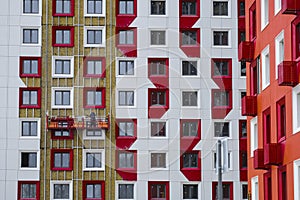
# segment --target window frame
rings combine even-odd
[[[247,128],[248,121],[245,119],[240,119],[239,122],[239,138],[242,139],[247,139],[248,135]],[[243,125],[241,124],[246,123],[246,136],[243,135]]]
[[[75,4],[74,0],[70,0],[70,13],[57,13],[56,11],[57,3],[56,1],[58,0],[53,0],[52,5],[53,10],[52,12],[52,16],[57,17],[63,17],[61,16],[69,17],[73,17],[74,15],[74,10]]]
[[[105,78],[106,76],[106,62],[105,57],[89,56],[85,56],[83,59],[83,63],[84,67],[83,72],[83,77],[88,78]],[[101,74],[88,74],[88,63],[89,61],[93,61],[93,62],[97,61],[101,61]],[[95,67],[95,65],[93,66]],[[93,69],[95,70],[95,68]]]
[[[282,5],[281,0],[274,0],[274,15],[276,15],[281,11]]]
[[[83,171],[105,171],[105,150],[103,149],[83,149],[83,160],[82,158]],[[98,153],[96,154],[100,153],[101,155],[101,167],[87,167],[86,165],[87,153]]]
[[[240,62],[240,73],[239,77],[242,78],[246,78],[247,74],[246,70],[247,72],[247,68],[246,63],[247,62],[244,61]],[[244,74],[243,70],[243,66],[244,67],[245,75],[242,75],[243,72]]]
[[[20,138],[25,139],[36,139],[40,138],[40,133],[41,129],[40,125],[41,119],[39,118],[19,118],[20,122]],[[24,122],[36,122],[37,124],[37,135],[35,136],[23,136],[22,133],[22,123]]]
[[[292,112],[293,120],[293,134],[298,134],[296,133],[300,132],[300,115],[298,111],[299,111],[300,111],[300,86],[299,84],[293,88],[292,91],[292,106],[293,110],[297,111],[298,112]]]
[[[193,77],[198,77],[200,76],[199,61],[198,59],[183,59],[185,60],[181,60],[181,76],[184,77],[192,78]],[[191,62],[196,62],[196,66],[194,66],[196,69],[196,75],[186,75],[182,74],[184,73],[183,67],[184,69],[183,62],[188,62],[190,67],[191,63],[190,65]],[[191,69],[187,70],[190,71],[191,71]]]
[[[74,57],[72,56],[52,56],[52,77],[55,78],[73,78],[74,76]],[[56,66],[56,61],[59,60],[64,60],[62,61],[68,60],[70,63],[70,73],[68,74],[56,74],[55,70]]]
[[[51,171],[72,171],[73,169],[73,149],[51,149],[51,158],[50,156]],[[55,167],[55,153],[69,153],[69,166],[64,168],[65,167]]]
[[[200,151],[185,151],[187,152],[182,152],[180,159],[181,165],[181,169],[188,170],[201,170],[201,158]],[[189,156],[187,155],[197,155],[197,166],[186,166],[185,168],[184,163],[185,159],[184,158],[185,156]],[[191,162],[188,158],[188,163],[191,164],[192,160]]]
[[[106,0],[101,0],[101,4],[102,4],[101,6],[102,10],[101,8],[101,13],[88,13],[88,1],[91,1],[89,0],[84,0],[84,16],[89,17],[105,17],[106,13],[105,14],[106,10]],[[95,5],[95,1],[98,1],[96,0],[91,0],[94,1],[94,7]]]
[[[134,58],[125,58],[121,57],[123,58],[119,57],[121,58],[117,58],[116,71],[116,76],[119,77],[135,77],[136,71],[136,59]],[[127,68],[126,72],[128,71],[127,62],[131,62],[133,63],[133,67],[132,74],[120,74],[121,70],[120,69],[121,67],[120,62],[126,62],[126,70]]]
[[[214,125],[213,128],[214,136],[212,137],[217,138],[221,138],[219,137],[223,138],[221,137],[231,138],[231,134],[232,130],[231,129],[231,125],[230,121],[214,121]],[[223,128],[225,124],[228,124],[228,136],[224,136],[224,134],[223,134],[220,136],[216,136],[216,124],[220,124],[221,126],[221,122],[223,124],[222,129],[222,134],[223,132]]]
[[[106,106],[106,101],[105,103],[106,95],[106,88],[102,87],[84,87],[83,90],[83,105],[85,109],[91,108],[104,109]],[[88,92],[101,92],[101,105],[96,104],[96,101],[93,105],[89,105],[88,102]],[[94,99],[93,101],[95,101],[95,97],[95,93],[93,93]]]
[[[133,170],[135,171],[137,168],[137,151],[127,150],[117,150],[116,153],[116,169],[121,170],[126,170],[124,171],[130,170],[128,171]],[[132,166],[128,167],[129,166],[120,166],[120,154],[131,154],[133,159],[132,164],[131,162]],[[127,163],[132,161],[128,161],[128,159],[126,155],[125,157],[126,163]]]
[[[286,166],[279,166],[278,169],[278,194],[279,200],[286,200],[288,195],[288,189],[287,184],[288,186],[287,177],[288,179],[287,175],[287,171]],[[285,172],[285,179],[284,181],[283,175]]]
[[[165,194],[164,196],[166,197],[160,199],[163,200],[168,200],[170,199],[169,188],[169,182],[167,181],[148,181],[148,200],[155,200],[160,198],[152,197],[151,192],[151,186],[158,185],[164,185],[165,187]]]
[[[180,119],[180,132],[181,132],[180,136],[183,138],[197,138],[201,139],[201,120],[199,119]],[[183,125],[186,123],[197,123],[197,133],[195,136],[189,135],[191,134],[187,135],[184,135],[184,130]]]
[[[133,138],[137,138],[137,119],[116,119],[116,126],[115,131],[116,129],[116,135],[117,139],[119,139],[124,138],[122,139],[131,138],[129,139]],[[120,127],[119,123],[133,123],[133,134],[132,136],[128,135],[123,136],[121,135],[120,134]]]
[[[212,32],[212,47],[215,48],[230,48],[231,46],[231,30],[227,29],[213,29]],[[224,33],[228,32],[227,33],[227,43],[229,44],[215,44],[214,36],[216,32],[221,33],[221,32]],[[220,38],[219,39],[220,41]]]
[[[256,3],[254,0],[254,3],[250,6],[249,11],[249,25],[250,23],[249,30],[249,35],[250,41],[254,41],[256,39],[257,35],[257,14]]]
[[[264,28],[269,24],[270,17],[269,16],[270,12],[269,7],[269,0],[261,0],[261,8],[260,6],[261,10],[261,31],[265,29]]]
[[[73,92],[74,92],[72,87],[52,87],[51,101],[51,105],[52,109],[72,109],[73,107],[73,102],[74,96]],[[56,105],[55,102],[55,92],[57,91],[62,91],[60,92],[69,91],[70,93],[70,97],[69,102],[70,100],[70,105]]]
[[[261,55],[261,78],[262,90],[266,89],[270,84],[271,78],[271,62],[270,55],[271,57],[269,45],[268,45],[262,50]]]
[[[52,29],[52,46],[55,47],[74,47],[74,26],[53,26]],[[63,43],[57,43],[56,38],[56,31],[69,31],[70,37],[70,43],[66,43],[62,42]]]
[[[33,15],[37,16],[35,15],[40,16],[41,14],[41,4],[40,0],[34,0],[38,2],[38,8],[37,12],[24,12],[25,10],[24,8],[26,7],[24,1],[26,0],[22,0],[22,15]],[[29,0],[30,2],[31,10],[32,8],[32,1],[35,1],[33,0]]]
[[[92,128],[94,129],[86,129],[82,132],[84,132],[83,137],[83,139],[92,140],[100,140],[98,139],[103,140],[105,140],[105,130],[103,129],[96,129]],[[93,132],[97,131],[101,132],[101,136],[95,135],[92,136],[87,134],[88,131],[95,131]]]
[[[300,34],[298,30],[297,32],[297,25],[299,30],[300,30],[300,17],[298,17],[296,18],[292,21],[292,31],[291,35],[292,41],[292,56],[293,60],[298,62],[300,59],[300,50],[299,46],[300,42]]]
[[[199,95],[199,91],[197,90],[182,90],[181,93],[181,103],[182,101],[181,106],[183,108],[192,108],[199,107],[200,103],[199,102],[200,98]],[[184,105],[184,97],[183,93],[193,93],[196,92],[196,97],[197,97],[196,101],[197,105],[190,105],[192,103],[188,103],[190,104],[188,105]],[[189,101],[191,101],[190,99]]]
[[[131,46],[133,47],[137,45],[137,29],[135,28],[119,28],[117,29],[116,40],[116,45],[119,46]],[[125,37],[125,43],[120,43],[120,32],[126,32]],[[129,43],[128,38],[127,32],[128,34],[128,32],[132,32],[132,43]]]
[[[234,188],[233,190],[234,185],[233,187],[233,182],[223,182],[222,185],[223,189],[223,193],[222,197],[223,196],[221,199],[225,198],[224,197],[224,188],[225,185],[229,185],[230,198],[228,199],[233,200],[234,193],[233,192]],[[211,199],[218,199],[216,198],[217,196],[217,187],[218,183],[216,182],[212,182],[212,196],[213,198]]]
[[[149,137],[152,139],[161,139],[168,138],[168,124],[166,120],[150,120],[149,129],[150,129],[149,132],[150,133]],[[160,124],[164,124],[164,133],[165,131],[164,135],[160,135],[160,132],[159,135],[152,135],[152,124],[154,124],[155,122],[156,126],[155,128],[159,127],[158,126],[160,127]]]
[[[287,124],[287,114],[286,109],[285,97],[282,98],[276,102],[276,109],[277,133],[277,140],[279,143],[285,141],[287,132],[286,130]],[[284,106],[284,113],[282,110],[282,106]]]
[[[136,15],[137,11],[136,0],[118,0],[118,2],[116,4],[117,16],[132,16]],[[126,12],[124,13],[120,13],[120,6],[121,8],[120,3],[120,1],[126,1],[124,2],[132,1],[133,3],[132,11],[134,12],[130,13],[129,13],[127,9],[127,2],[126,5],[126,9],[125,7]]]
[[[257,148],[258,150],[258,128],[257,117],[255,117],[251,119],[250,124],[250,156],[252,157],[254,156],[254,152]]]
[[[169,168],[168,163],[168,152],[162,151],[150,151],[149,154],[149,163],[150,163],[149,167],[151,171],[154,170],[167,170]],[[161,159],[157,157],[154,158],[153,163],[156,165],[152,165],[152,159],[154,155],[160,155],[158,154],[163,155],[164,155],[164,161],[162,156],[161,158],[163,163],[157,163],[158,159],[159,160]],[[162,164],[166,165],[164,166],[160,165]]]
[[[167,9],[168,11],[167,7],[168,9],[167,1],[165,0],[150,0],[149,10],[150,10],[149,16],[167,16]],[[156,13],[152,12],[152,2],[164,2],[164,13],[158,13],[160,12]]]
[[[20,64],[19,72],[19,76],[22,78],[26,77],[33,78],[40,78],[41,76],[42,60],[42,58],[40,57],[25,57],[21,56],[19,59],[20,63],[19,66]],[[31,61],[37,61],[37,74],[33,74],[33,73],[26,74],[22,71],[24,71],[24,61],[28,61],[26,60]],[[32,66],[31,69],[32,71]]]
[[[248,200],[248,183],[246,182],[241,182],[241,199],[244,200]],[[247,196],[246,194],[247,198],[243,198],[243,193],[244,195],[243,191],[244,193],[243,186],[247,186]]]
[[[168,78],[169,76],[169,58],[148,58],[147,65],[148,63],[148,77],[163,77]],[[157,63],[159,63],[161,67],[161,64],[162,66],[161,62],[164,62],[165,66],[164,64],[164,74],[152,74],[152,63],[156,63],[156,68],[157,66],[158,68]],[[158,71],[160,71],[159,69]]]
[[[181,186],[182,196],[182,198],[183,200],[187,199],[185,200],[199,199],[200,193],[200,189],[202,189],[198,186],[200,186],[198,182],[186,182],[188,183],[183,183],[181,184],[182,188]],[[197,196],[196,198],[192,197],[194,198],[185,198],[184,195],[184,186],[195,186],[193,187],[197,186]]]
[[[37,87],[29,87],[27,88],[19,88],[19,108],[22,109],[22,108],[35,109],[33,108],[40,109],[41,107],[41,88]],[[25,91],[36,91],[37,93],[37,104],[23,104],[23,94],[24,96],[23,92]]]
[[[258,176],[254,176],[256,177],[252,177],[251,180],[252,195],[252,199],[254,200],[258,200],[259,198],[259,185]]]
[[[167,40],[168,38],[167,31],[164,29],[152,29],[149,31],[150,35],[149,38],[150,46],[158,47],[167,46],[168,44]],[[162,45],[159,40],[161,39],[158,38],[154,38],[153,40],[156,40],[154,44],[152,41],[152,32],[153,33],[157,32],[155,33],[162,32],[164,33],[164,42]]]
[[[30,198],[30,200],[39,200],[40,198],[40,183],[39,181],[29,180],[23,180],[21,181],[22,180],[18,181],[18,190],[17,188],[18,194],[18,200],[28,200],[28,198],[22,198],[22,185],[25,184],[35,184],[36,186],[36,198]]]
[[[213,108],[216,109],[214,108],[228,109],[232,108],[232,90],[220,89],[212,89],[212,108]],[[215,105],[215,102],[216,96],[215,96],[218,92],[221,95],[223,93],[227,94],[228,101],[228,105]]]
[[[212,17],[215,18],[230,18],[231,16],[231,1],[229,0],[216,0],[212,1]],[[214,4],[215,2],[226,3],[227,1],[227,15],[223,14],[214,14]]]
[[[168,108],[169,106],[169,90],[165,89],[150,88],[152,89],[148,89],[148,103],[150,108]],[[158,93],[164,93],[164,97],[163,101],[164,101],[162,105],[160,102],[160,98]],[[155,94],[156,98],[159,102],[158,102],[155,104],[153,104],[152,97],[153,92]]]
[[[119,193],[119,185],[133,185],[133,198],[127,198],[125,199],[127,200],[135,200],[136,198],[136,182],[132,181],[116,181],[116,185],[115,189],[116,199],[119,200],[126,200],[121,198],[119,198],[120,191]]]
[[[106,30],[104,26],[84,26],[84,47],[104,47],[106,46],[105,41],[106,34]],[[88,43],[88,31],[101,31],[101,41],[98,45],[98,43]]]
[[[135,107],[136,105],[136,96],[134,88],[133,90],[127,89],[119,89],[121,90],[117,90],[118,94],[118,98],[117,100],[119,101],[116,101],[118,107]],[[133,102],[129,104],[127,103],[127,96],[125,100],[126,102],[123,106],[123,104],[120,105],[120,92],[124,92],[126,93],[126,97],[128,92],[131,93],[132,93]]]
[[[199,4],[200,2],[197,0],[182,0],[178,3],[181,3],[179,4],[180,10],[180,16],[185,17],[192,17],[199,16],[200,14]],[[194,3],[195,1],[195,14],[188,13],[186,14],[183,13],[183,3],[184,3],[187,2]]]
[[[283,30],[276,36],[275,41],[275,79],[278,79],[278,65],[284,61],[284,52],[285,54],[284,47],[284,30]],[[283,50],[282,48],[283,46]]]
[[[54,185],[56,184],[58,185],[65,184],[69,185],[69,198],[64,200],[72,200],[73,198],[73,181],[67,181],[55,180],[51,180],[50,183],[50,199],[53,200],[61,200],[59,199],[55,199],[54,196],[54,190],[55,192]]]
[[[22,46],[41,46],[41,27],[31,26],[24,26],[22,27],[21,28],[21,36]],[[25,38],[24,31],[27,30],[36,30],[37,32],[37,41],[36,43],[28,42],[29,43],[24,42],[24,36]],[[30,36],[30,40],[32,40],[31,38]]]
[[[180,46],[187,47],[191,46],[192,47],[199,47],[200,45],[200,29],[191,28],[189,29],[180,29]],[[195,44],[188,43],[188,44],[183,43],[184,41],[184,34],[185,32],[194,33],[195,33],[196,38],[195,43]],[[189,37],[191,36],[185,36],[187,37],[189,42],[194,38]]]
[[[82,199],[85,200],[101,200],[105,199],[105,181],[100,181],[88,180],[84,180],[82,183]],[[87,187],[85,186],[90,185],[94,185],[96,184],[100,184],[101,186],[100,185],[101,193],[100,192],[101,196],[100,198],[88,198],[87,195]]]
[[[62,140],[66,139],[69,140],[74,138],[73,130],[69,129],[54,129],[56,130],[52,130],[51,133],[51,139],[54,140]],[[56,136],[55,133],[57,131],[62,131],[60,132],[64,131],[68,131],[69,133],[69,135],[67,136],[62,136],[64,135],[60,136]]]
[[[264,199],[272,199],[272,197],[274,194],[273,195],[272,193],[273,187],[272,189],[272,178],[271,171],[269,170],[263,174],[263,183],[264,195]],[[270,183],[271,185],[269,185]],[[275,194],[276,195],[276,192]]]
[[[20,154],[20,160],[19,169],[23,171],[25,170],[29,171],[33,171],[41,169],[40,168],[40,151],[36,150],[21,150],[19,156]],[[35,153],[36,155],[36,164],[35,162],[36,166],[34,167],[29,167],[31,166],[26,167],[22,167],[22,154],[24,153]],[[28,161],[29,163],[29,160]]]
[[[264,110],[263,109],[262,116],[262,125],[263,141],[263,145],[266,145],[271,143],[271,138],[272,130],[271,132],[272,123],[271,108],[269,107]]]
[[[211,65],[212,77],[215,78],[232,78],[232,59],[230,58],[211,58]],[[218,75],[215,74],[216,70],[215,71],[215,66],[216,62],[227,62],[227,68],[228,74],[226,75],[222,75],[221,73]]]
[[[300,189],[299,191],[300,183],[300,159],[298,159],[293,161],[293,175],[294,183],[293,181],[294,185],[293,183],[294,191],[294,200],[300,200]]]

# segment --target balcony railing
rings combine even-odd
[[[298,0],[282,0],[282,9],[281,9],[283,14],[296,14],[300,12],[300,1]]]
[[[239,44],[238,53],[238,55],[239,61],[243,61],[250,62],[253,60],[254,56],[254,42],[244,41]]]
[[[283,160],[282,145],[283,144],[277,143],[269,143],[264,146],[264,165],[278,165],[282,164]]]
[[[242,115],[245,116],[256,116],[257,114],[257,96],[246,96],[242,98]]]
[[[278,65],[278,84],[281,86],[291,86],[293,87],[297,85],[298,83],[298,72],[296,62],[292,61],[284,61]]]
[[[259,169],[263,170],[267,168],[264,164],[264,149],[258,149],[254,150],[253,166],[253,168],[259,170]]]

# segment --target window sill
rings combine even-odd
[[[103,168],[83,168],[83,171],[105,171],[105,169]]]
[[[56,13],[52,13],[54,14],[51,16],[56,17],[74,17],[74,14],[73,13],[69,13],[63,14],[65,13],[58,13],[60,14]]]
[[[71,171],[74,169],[70,168],[51,168],[51,171]]]
[[[19,108],[22,109],[39,109],[42,107],[39,105],[20,105]]]

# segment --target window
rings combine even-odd
[[[279,191],[278,191],[279,196],[279,200],[284,200],[288,199],[287,194],[287,175],[286,166],[280,166],[278,169],[278,185]]]
[[[264,181],[264,199],[272,199],[272,183],[271,172],[270,171],[263,174],[264,176],[263,175]]]
[[[41,89],[39,88],[20,88],[20,108],[40,108],[41,104]]]
[[[84,46],[87,47],[103,47],[105,42],[105,32],[104,27],[100,27],[95,26],[91,27],[85,27],[85,37]]]
[[[294,181],[292,185],[294,185],[289,187],[294,187],[294,198],[295,200],[299,200],[300,198],[300,189],[299,191],[300,187],[300,159],[296,160],[294,160],[293,163],[293,169],[294,177],[293,175]]]
[[[197,76],[197,61],[182,61],[182,76]]]
[[[248,184],[243,184],[241,185],[242,187],[242,200],[248,200]]]
[[[186,31],[182,31],[181,45],[197,45],[198,41],[197,43],[197,31],[189,30],[184,30]]]
[[[23,31],[23,44],[38,44],[39,42],[39,31],[38,29],[34,29],[24,28]]]
[[[166,153],[152,153],[150,154],[151,156],[151,168],[166,168]]]
[[[165,15],[166,13],[166,4],[165,0],[151,0],[151,15]]]
[[[105,77],[105,58],[101,57],[85,57],[84,60],[84,77],[88,77],[103,78]]]
[[[84,88],[84,108],[105,108],[105,88]]]
[[[229,122],[214,122],[214,136],[217,137],[228,137],[230,136],[229,131]]]
[[[269,22],[269,0],[262,0],[261,3],[261,30],[263,30]]]
[[[216,107],[230,107],[230,93],[231,92],[217,89],[215,89],[211,92],[213,92],[213,106]]]
[[[20,77],[40,77],[41,75],[41,58],[39,57],[20,57]]]
[[[227,77],[231,76],[231,59],[212,59],[213,71],[213,76],[216,77],[223,76]]]
[[[85,14],[88,15],[102,15],[105,10],[105,5],[103,5],[105,1],[101,0],[86,0],[85,3]]]
[[[213,31],[213,45],[216,46],[228,46],[229,44],[229,38],[228,31]]]
[[[51,166],[52,164],[51,170],[68,170],[68,171],[73,169],[73,151],[70,149],[52,149],[51,154]]]
[[[105,189],[105,185],[104,182],[100,181],[83,181],[83,189],[82,187],[83,195],[83,200],[99,200],[104,199],[105,194],[104,189]]]
[[[278,65],[284,61],[284,31],[282,31],[275,39],[275,60],[276,58],[275,63],[276,61],[275,65],[275,69],[276,79],[278,78]]]
[[[18,184],[18,200],[28,200],[28,199],[32,200],[36,200],[40,199],[39,193],[39,189],[40,187],[39,182],[35,181],[19,181]]]
[[[239,133],[240,136],[238,137],[243,138],[247,138],[247,120],[239,120],[239,132],[240,134]]]
[[[198,163],[199,157],[197,152],[195,153],[185,153],[182,155],[183,159],[183,168],[198,168]]]
[[[286,136],[286,113],[285,98],[283,98],[277,102],[277,108],[276,106],[277,112],[277,137],[278,141],[284,140]]]
[[[71,133],[71,130],[57,130],[53,131],[52,139],[58,139],[67,138],[73,136]]]
[[[259,200],[259,189],[258,176],[254,177],[251,179],[251,181],[252,195],[252,199],[255,200]]]
[[[119,65],[119,70],[118,68],[119,75],[134,75],[134,61],[132,60],[120,60],[118,61]]]
[[[148,200],[169,200],[169,183],[167,182],[148,182],[148,190],[149,196]]]
[[[38,136],[38,121],[28,121],[22,120],[21,123],[21,136],[27,137],[27,136],[31,137],[35,137]]]
[[[35,152],[21,152],[21,168],[37,168],[37,153]]]
[[[239,4],[239,16],[245,16],[245,1],[240,1]]]
[[[270,83],[270,61],[269,46],[268,46],[262,51],[261,56],[262,54],[262,89],[265,89]]]
[[[182,134],[183,137],[199,137],[200,135],[200,121],[198,120],[191,120],[185,119],[183,120],[182,118],[181,122],[181,126]]]
[[[196,184],[183,184],[183,199],[198,199],[198,185]]]
[[[119,91],[119,106],[134,106],[134,92],[132,91]]]
[[[38,14],[39,12],[39,0],[23,0],[23,13],[26,14]]]
[[[257,30],[256,25],[257,25],[256,20],[256,3],[254,2],[252,6],[251,5],[249,12],[250,12],[249,16],[250,14],[250,25],[249,29],[250,33],[250,40],[253,41],[256,37]]]
[[[60,200],[64,199],[65,200],[73,200],[72,181],[51,181],[50,192],[51,190],[51,197],[50,199],[56,200]]]
[[[196,0],[182,0],[182,15],[197,15],[197,4]]]
[[[151,136],[154,137],[165,137],[166,135],[166,122],[151,122]]]
[[[72,108],[73,106],[73,101],[72,103],[73,97],[73,89],[71,88],[60,88],[52,87],[52,108]]]
[[[198,105],[197,100],[198,102],[197,91],[191,91],[189,92],[182,92],[182,106],[196,106]]]
[[[134,199],[134,184],[118,184],[118,199]]]
[[[240,91],[240,108],[242,104],[242,98],[246,96],[246,91],[242,91],[241,93]]]
[[[239,29],[238,33],[239,35],[238,41],[239,43],[243,41],[246,41],[246,32],[243,30]]]
[[[297,86],[293,88],[293,101],[292,99],[293,104],[293,108],[294,112],[292,112],[293,118],[293,132],[294,134],[299,132],[300,130],[300,87],[298,84]]]
[[[136,120],[132,120],[128,121],[118,120],[117,125],[118,125],[117,130],[118,128],[118,136],[125,137],[133,137],[137,134],[135,134],[136,129],[135,125],[136,127]]]
[[[247,169],[247,151],[240,151],[240,168],[243,169]]]
[[[104,164],[105,159],[104,150],[103,150],[85,149],[83,152],[83,165],[84,170],[92,171],[99,170],[104,170],[105,167]]]
[[[72,78],[74,73],[74,58],[72,57],[54,57],[56,56],[52,57],[52,77],[57,78]]]
[[[229,159],[224,159],[223,157],[223,160],[227,160],[228,161],[227,165],[228,169],[231,168],[231,152],[228,152],[227,158]],[[213,160],[214,158],[213,163],[214,161],[213,166],[215,170],[217,166],[217,155],[214,151],[213,156]],[[223,166],[224,168],[226,164],[222,161]]]
[[[52,39],[53,44],[51,44],[55,47],[73,47],[74,45],[74,27],[64,26],[66,27],[60,26],[53,26],[53,30]]]
[[[125,151],[119,151],[118,154],[118,168],[134,168],[135,164],[134,166],[134,154],[133,152]]]
[[[260,57],[258,57],[253,61],[252,62],[250,66],[250,95],[254,96],[260,93],[260,61]]]
[[[151,45],[166,45],[166,32],[164,31],[150,31],[151,39]]]
[[[298,60],[300,56],[300,19],[298,16],[292,23],[292,37],[293,57],[294,60]]]
[[[233,198],[233,183],[231,182],[223,182],[222,185],[222,190],[223,194],[221,195],[224,197],[220,198],[221,199],[226,200],[234,199]],[[212,184],[213,188],[212,187],[213,193],[213,199],[220,199],[218,197],[217,194],[218,196],[218,186],[217,182],[213,182]]]
[[[167,70],[167,59],[149,59],[148,61],[149,71],[149,75],[152,76],[166,76]]]
[[[53,16],[73,16],[74,14],[74,0],[53,0]]]
[[[250,149],[251,157],[255,156],[254,155],[253,153],[258,147],[258,130],[257,121],[257,117],[253,118],[250,122]]]
[[[133,45],[134,43],[134,31],[132,30],[120,30],[118,34],[118,44],[121,45]]]
[[[228,16],[228,1],[213,1],[213,16]]]
[[[275,9],[274,13],[275,15],[280,12],[281,8],[281,0],[274,0],[274,9]]]
[[[246,63],[247,62],[243,61],[241,62],[240,63],[240,69],[241,67],[240,71],[240,75],[241,77],[245,77],[246,75]]]
[[[270,143],[271,141],[271,119],[270,108],[269,108],[263,111],[263,125],[262,123],[263,127],[263,144],[265,145]]]
[[[119,14],[134,14],[134,0],[119,0]]]
[[[87,129],[85,132],[85,138],[92,138],[90,139],[95,138],[95,139],[98,138],[96,139],[100,138],[104,139],[104,134],[105,136],[104,132],[103,134],[104,130],[97,130],[91,129]]]
[[[151,91],[150,95],[151,97],[150,106],[165,106],[166,104],[166,92],[164,91]]]

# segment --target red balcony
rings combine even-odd
[[[297,69],[296,62],[292,61],[284,61],[278,65],[278,84],[281,86],[291,86],[293,87],[297,85],[298,83],[298,74]]]
[[[252,42],[246,41],[244,41],[239,44],[238,55],[239,61],[243,61],[250,62],[253,60],[254,56],[254,43]]]
[[[242,115],[245,116],[256,116],[257,114],[257,96],[246,96],[242,98]]]
[[[282,144],[278,143],[269,143],[264,146],[264,165],[278,165],[282,164],[283,161]]]
[[[264,149],[256,149],[254,152],[253,167],[253,168],[258,170],[259,169],[266,169],[266,166],[264,164]]]
[[[282,13],[285,14],[298,14],[296,13],[300,12],[300,1],[298,0],[282,0]]]

